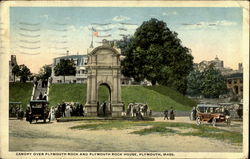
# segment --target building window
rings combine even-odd
[[[234,80],[234,84],[237,84],[237,80]]]
[[[232,80],[228,80],[228,84],[232,84]]]
[[[73,80],[73,83],[76,83],[76,80]]]
[[[243,87],[240,87],[240,91],[243,92]]]

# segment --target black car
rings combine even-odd
[[[47,118],[49,121],[50,122],[49,112],[48,101],[44,100],[32,100],[34,101],[30,101],[30,107],[28,108],[29,110],[29,115],[28,113],[27,118],[26,120],[30,122],[31,124],[34,119],[37,123],[38,120],[43,120],[44,123],[46,123]]]

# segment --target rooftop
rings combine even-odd
[[[65,59],[68,58],[66,59],[73,58],[85,58],[83,57],[87,58],[87,55],[67,55],[69,56],[64,56],[53,58],[56,59]]]

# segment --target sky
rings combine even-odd
[[[102,39],[113,40],[117,40],[121,39],[123,35],[133,35],[135,31],[144,21],[148,21],[152,18],[156,18],[165,22],[170,29],[178,33],[178,37],[182,42],[182,44],[192,50],[192,54],[194,58],[194,62],[200,62],[203,60],[211,60],[218,56],[218,58],[224,61],[224,66],[237,69],[238,63],[243,61],[243,57],[241,49],[242,29],[242,9],[237,7],[145,7],[10,7],[11,54],[16,54],[18,64],[24,64],[28,66],[33,73],[37,73],[43,65],[52,63],[52,59],[56,57],[66,55],[67,49],[70,54],[87,54],[87,50],[91,43],[93,29],[98,33],[98,37],[93,36],[94,47],[101,45]]]

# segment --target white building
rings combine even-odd
[[[87,79],[86,69],[87,61],[87,55],[67,55],[69,56],[64,56],[55,58],[53,59],[52,68],[52,73],[51,75],[52,79],[52,83],[63,83],[64,81],[64,77],[62,76],[55,76],[54,68],[55,68],[58,63],[59,63],[61,59],[65,59],[73,60],[75,64],[76,70],[76,75],[74,76],[65,76],[65,83],[85,83]]]

